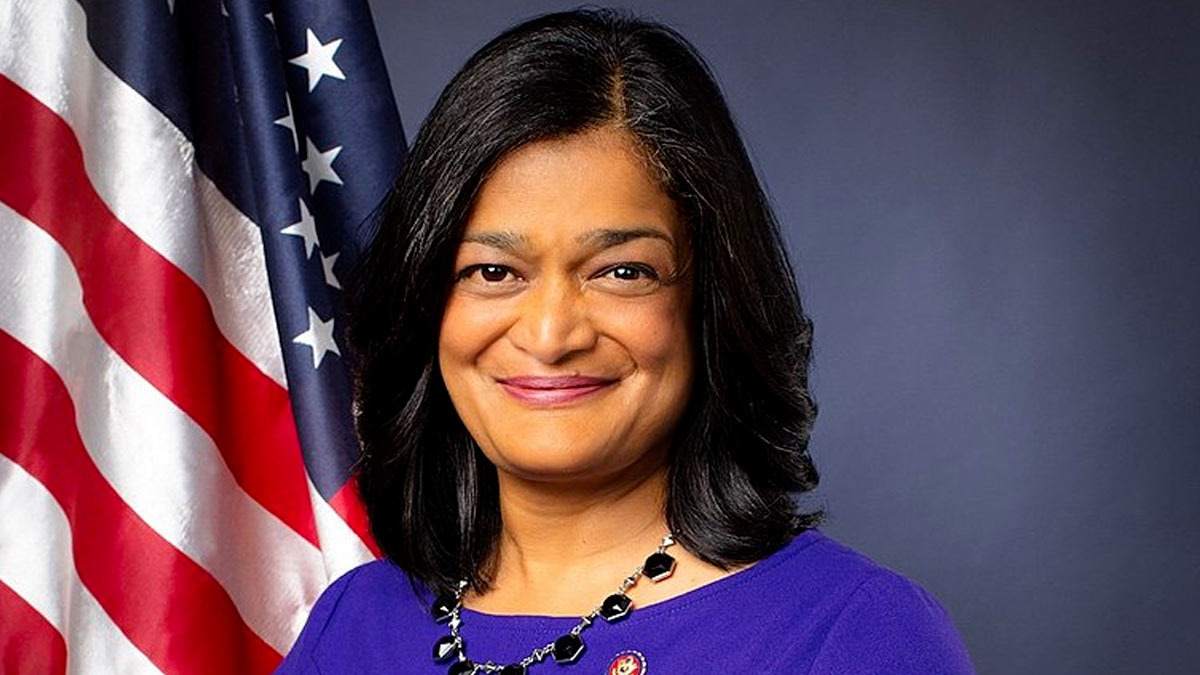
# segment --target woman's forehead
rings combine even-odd
[[[559,139],[540,141],[520,147],[502,159],[490,173],[477,194],[465,231],[466,237],[485,232],[506,232],[531,238],[552,233],[575,240],[621,236],[620,232],[632,229],[653,230],[665,235],[670,242],[678,238],[678,216],[674,202],[649,170],[628,133],[620,130],[604,128]]]

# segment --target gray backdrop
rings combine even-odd
[[[825,531],[928,587],[953,614],[982,673],[1200,673],[1200,309],[1197,304],[1200,227],[1200,2],[1028,2],[673,2],[648,0],[623,5],[673,24],[694,42],[713,65],[787,234],[806,302],[816,324],[815,390],[821,407],[813,449],[823,480],[817,496],[831,512]],[[372,6],[404,123],[410,140],[441,89],[467,56],[502,28],[533,14],[570,5],[551,2],[374,2]]]

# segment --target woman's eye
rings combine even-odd
[[[501,265],[487,264],[480,264],[470,266],[462,270],[458,275],[458,280],[464,280],[468,279],[477,273],[480,280],[489,283],[496,283],[503,282],[509,276],[511,272],[509,268]]]
[[[657,275],[653,269],[642,265],[626,264],[621,264],[608,269],[605,273],[611,275],[613,279],[624,281],[631,281],[650,280],[657,279]]]
[[[503,281],[508,274],[507,268],[495,265],[484,265],[479,268],[480,275],[485,281],[494,282]]]

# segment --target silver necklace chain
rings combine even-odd
[[[552,654],[560,664],[573,663],[584,649],[580,634],[600,616],[611,622],[624,618],[633,608],[626,594],[644,575],[657,583],[673,574],[675,560],[664,552],[675,543],[673,534],[668,533],[651,556],[622,581],[616,592],[586,615],[565,635],[531,651],[528,656],[514,664],[502,664],[489,660],[482,663],[474,663],[467,658],[465,642],[460,632],[461,624],[462,597],[468,585],[467,580],[461,580],[451,598],[439,598],[433,609],[434,618],[439,621],[446,621],[451,633],[440,639],[434,646],[434,660],[446,660],[451,656],[456,656],[456,662],[451,665],[453,675],[473,675],[505,671],[503,675],[523,673],[532,665],[543,661]],[[439,611],[439,604],[452,598],[453,605],[446,611]]]

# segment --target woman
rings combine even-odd
[[[820,512],[802,512],[792,497],[818,484],[806,446],[815,410],[806,385],[811,338],[778,230],[724,102],[703,62],[686,41],[668,28],[600,10],[542,16],[503,33],[473,56],[445,90],[414,142],[406,167],[388,200],[355,290],[350,341],[356,355],[357,424],[363,451],[360,482],[375,537],[388,559],[360,567],[335,582],[319,601],[281,673],[547,673],[563,667],[578,673],[970,673],[967,656],[947,615],[924,590],[819,533]]]

